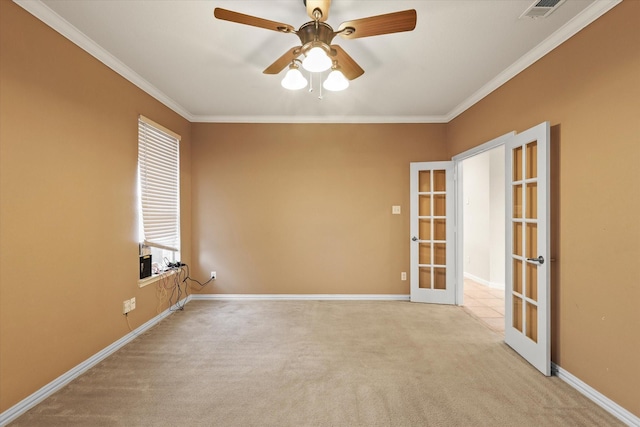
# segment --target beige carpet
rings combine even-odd
[[[499,336],[458,307],[392,302],[334,301],[194,301],[156,326],[18,419],[13,426],[538,426],[620,426],[617,420],[557,378],[545,378],[507,347]]]

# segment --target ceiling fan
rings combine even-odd
[[[333,70],[325,82],[324,87],[331,90],[340,90],[348,86],[348,80],[352,80],[362,75],[364,71],[339,45],[331,44],[334,37],[338,35],[345,39],[353,39],[414,30],[416,24],[417,14],[413,9],[342,22],[336,32],[326,21],[329,15],[331,0],[304,0],[308,16],[313,20],[303,24],[297,31],[293,26],[216,7],[214,13],[215,18],[228,21],[267,29],[279,32],[296,34],[300,38],[301,45],[293,47],[265,69],[264,74],[279,74],[288,64],[290,69],[282,84],[289,89],[298,89],[306,86],[306,81],[298,69],[298,62],[309,72],[321,72],[329,69]],[[291,88],[284,84],[291,73],[296,73],[297,83],[289,82]],[[332,89],[327,84],[333,75],[337,85]],[[304,62],[298,59],[301,55],[305,55]]]

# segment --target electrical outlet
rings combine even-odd
[[[136,298],[134,297],[132,297],[130,301],[130,309],[133,310],[136,308]]]
[[[125,300],[123,303],[123,314],[126,314],[130,312],[131,310],[131,300]]]
[[[402,281],[406,281],[407,280],[407,276],[406,272],[401,272],[401,279]]]
[[[217,274],[216,271],[211,271],[210,276],[210,278],[215,280],[217,278]]]

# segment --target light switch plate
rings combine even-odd
[[[393,205],[392,208],[392,214],[401,214],[401,206],[397,205]]]

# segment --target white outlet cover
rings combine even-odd
[[[130,309],[133,310],[136,308],[136,299],[134,296],[132,299],[131,297],[130,304]]]
[[[401,214],[401,206],[397,205],[393,205],[392,208],[392,214]]]

